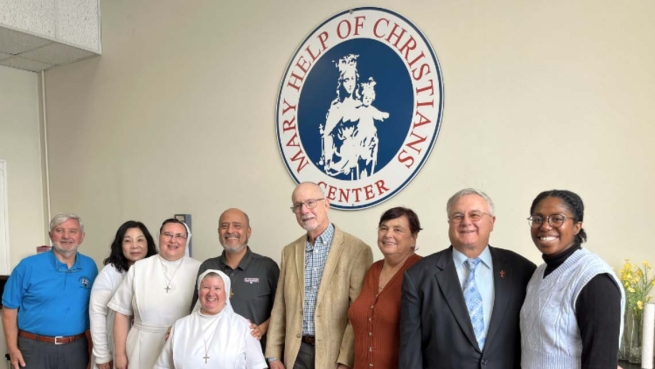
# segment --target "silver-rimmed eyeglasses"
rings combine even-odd
[[[317,205],[318,201],[324,200],[324,198],[320,198],[316,199],[310,199],[303,202],[299,202],[295,203],[290,207],[291,211],[295,213],[300,211],[301,210],[303,205],[307,207],[309,209],[315,208]]]
[[[547,217],[539,216],[537,215],[527,218],[530,227],[534,228],[538,228],[542,226],[546,220],[550,226],[554,228],[560,228],[566,220],[569,219],[575,220],[575,217],[573,217],[561,214],[554,214]]]
[[[475,211],[468,214],[468,218],[473,222],[476,222],[482,219],[483,216],[487,215],[491,216],[491,214],[484,212]],[[455,224],[459,224],[460,223],[464,220],[465,216],[465,214],[461,213],[455,213],[449,217],[449,221]]]
[[[165,239],[172,239],[170,238],[177,240],[185,240],[187,239],[187,235],[179,233],[178,234],[174,234],[169,232],[163,232],[162,235]]]

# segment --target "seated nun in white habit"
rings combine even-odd
[[[175,368],[180,369],[202,368],[223,369],[266,369],[267,365],[259,341],[251,335],[250,324],[247,320],[233,311],[230,301],[231,284],[228,276],[219,270],[208,269],[198,277],[198,302],[194,310],[190,315],[180,319],[174,324],[169,337],[153,369]]]

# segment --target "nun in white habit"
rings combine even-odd
[[[223,369],[267,369],[267,364],[263,355],[259,341],[251,335],[250,324],[247,320],[233,311],[230,300],[226,297],[230,295],[231,285],[229,277],[219,270],[210,269],[199,275],[197,285],[199,298],[193,313],[179,320],[174,324],[169,337],[153,369],[175,368],[180,369],[202,368]]]

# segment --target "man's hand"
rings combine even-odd
[[[26,365],[21,352],[20,350],[16,348],[15,350],[10,350],[9,354],[11,359],[10,361],[13,369],[18,369],[21,367],[25,367]]]
[[[269,365],[270,369],[285,369],[285,367],[283,363],[279,360],[276,360],[269,362]]]

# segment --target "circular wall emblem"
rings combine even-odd
[[[288,171],[297,183],[311,181],[320,184],[334,209],[357,210],[377,205],[395,195],[409,183],[425,163],[435,143],[440,127],[443,108],[443,85],[440,67],[435,53],[425,36],[408,20],[394,12],[379,8],[364,7],[342,12],[325,21],[308,36],[294,54],[282,80],[277,105],[277,138],[280,151]]]

